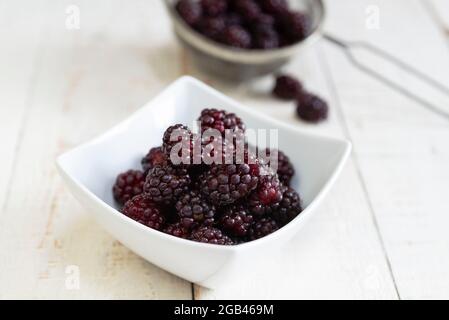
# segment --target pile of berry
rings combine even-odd
[[[296,112],[299,117],[305,121],[316,123],[327,119],[328,113],[328,105],[323,99],[305,90],[301,82],[292,76],[288,75],[280,75],[276,78],[276,82],[273,91],[273,95],[278,98],[284,100],[296,100]]]
[[[295,171],[287,156],[283,152],[276,150],[266,150],[267,157],[259,158],[246,143],[242,161],[227,161],[222,164],[213,163],[207,166],[206,161],[184,161],[178,165],[171,161],[173,154],[172,150],[177,144],[187,142],[187,150],[193,150],[199,144],[201,158],[205,155],[211,139],[193,139],[193,134],[186,126],[178,124],[168,128],[163,136],[162,146],[152,148],[142,160],[142,170],[129,170],[119,175],[113,187],[114,198],[121,207],[121,213],[149,227],[177,237],[205,243],[228,245],[238,244],[258,239],[272,233],[291,221],[302,211],[301,198],[295,190],[289,186]],[[224,145],[236,144],[237,134],[230,140],[224,130],[233,130],[244,135],[245,126],[241,119],[234,114],[214,109],[204,109],[198,119],[202,133],[209,129],[217,129]],[[170,133],[180,129],[183,133],[177,141],[172,141]],[[275,172],[267,159],[274,159],[278,159],[277,172]],[[236,151],[231,151],[232,159],[237,159]]]
[[[175,8],[184,21],[195,30],[212,40],[233,47],[243,49],[257,49],[264,50],[277,48],[290,45],[303,40],[311,33],[311,18],[301,11],[294,11],[289,8],[287,0],[179,0]]]
[[[263,50],[279,48],[290,45],[303,40],[311,33],[311,18],[303,12],[290,9],[287,0],[178,0],[175,9],[183,20],[192,28],[210,39],[228,46],[243,49],[256,49]],[[326,119],[328,115],[328,107],[326,102],[319,97],[306,91],[298,80],[288,75],[282,75],[277,78],[273,93],[276,97],[286,100],[295,100],[297,104],[296,113],[304,121],[316,123]]]

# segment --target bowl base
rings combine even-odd
[[[252,65],[228,62],[215,58],[200,51],[178,37],[183,46],[188,50],[192,58],[194,65],[204,72],[225,81],[232,82],[236,81],[241,82],[253,79],[271,74],[277,71],[288,62],[288,59],[278,60],[276,62],[264,64],[256,64]]]

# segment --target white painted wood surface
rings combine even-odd
[[[434,19],[440,24],[443,30],[447,37],[449,37],[449,2],[445,0],[431,0],[427,2],[424,2],[424,4],[428,5],[428,8],[433,15],[434,15]]]
[[[271,99],[267,93],[272,79],[262,79],[256,83],[234,86],[222,83],[203,74],[192,65],[188,56],[173,37],[168,19],[160,1],[62,1],[41,0],[32,2],[18,1],[0,1],[0,138],[2,149],[0,179],[0,298],[125,298],[158,299],[162,298],[201,299],[231,298],[294,299],[330,298],[355,299],[390,299],[449,298],[449,201],[449,123],[354,68],[339,49],[323,41],[288,65],[286,70],[301,77],[309,89],[327,97],[331,106],[331,116],[327,123],[317,126],[306,125],[293,117],[293,105]],[[280,251],[279,256],[256,269],[251,277],[232,282],[212,291],[192,285],[140,259],[98,227],[87,213],[65,189],[54,168],[54,160],[57,155],[112,126],[152,97],[166,85],[185,72],[194,75],[251,107],[314,132],[350,138],[354,145],[354,152],[341,177],[316,214],[290,245]],[[449,21],[447,14],[448,2],[444,0],[347,0],[343,2],[327,1],[328,13],[326,31],[347,40],[363,40],[381,47],[445,83],[449,83],[449,49],[445,29]],[[71,3],[80,8],[80,30],[69,30],[65,27],[66,9]],[[380,9],[380,30],[366,29],[366,8],[374,5]],[[71,265],[79,266],[81,288],[70,291],[66,285]],[[406,78],[400,80],[425,94]]]
[[[434,115],[412,101],[392,91],[351,67],[344,56],[334,48],[326,46],[326,58],[335,87],[345,120],[345,125],[354,144],[354,153],[369,200],[383,240],[401,298],[447,298],[449,291],[449,256],[447,252],[449,241],[445,226],[449,225],[449,204],[447,200],[449,177],[448,157],[449,125],[446,120]],[[350,39],[358,40],[363,39],[399,56],[421,70],[426,70],[431,76],[445,84],[449,84],[449,52],[441,31],[421,1],[407,1],[407,7],[400,1],[378,1],[381,17],[381,30],[375,31],[345,26],[330,18],[327,28]],[[330,12],[346,14],[348,20],[355,20],[364,7],[374,1],[359,1],[349,12],[334,2],[328,2]],[[407,28],[397,28],[398,16],[401,22]],[[404,84],[408,79],[402,78]]]

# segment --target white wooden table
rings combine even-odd
[[[338,48],[323,41],[287,66],[286,70],[301,77],[309,88],[327,98],[331,106],[330,121],[318,126],[308,125],[294,118],[292,104],[275,101],[267,93],[270,81],[231,87],[203,75],[192,66],[190,58],[174,39],[168,18],[160,1],[111,1],[65,0],[3,1],[0,7],[0,298],[124,298],[155,299],[277,298],[298,299],[327,298],[356,299],[412,299],[449,298],[449,123],[356,69]],[[95,224],[91,217],[69,193],[56,173],[54,162],[57,155],[91,138],[125,118],[175,79],[184,74],[196,76],[251,107],[311,131],[351,139],[354,147],[353,154],[342,175],[316,214],[288,247],[283,249],[278,260],[259,267],[251,279],[230,282],[216,290],[205,290],[167,273],[136,256]],[[445,0],[329,0],[326,31],[348,40],[363,40],[381,47],[449,85],[449,1]],[[80,29],[67,28],[66,19],[74,4],[80,11]],[[380,29],[366,28],[366,22],[373,5],[379,9]],[[79,271],[79,288],[67,285],[74,269]],[[449,108],[449,104],[438,98],[440,103]]]

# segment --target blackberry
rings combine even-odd
[[[257,49],[259,49],[266,50],[279,48],[279,37],[275,30],[273,32],[262,34],[258,34],[256,37],[255,45]]]
[[[254,223],[250,228],[248,232],[249,239],[252,241],[266,236],[274,232],[279,229],[279,227],[277,223],[274,219],[267,217],[259,220]]]
[[[275,85],[273,89],[273,95],[281,99],[288,100],[293,100],[298,97],[302,91],[303,87],[300,81],[293,77],[289,75],[281,75],[276,78]]]
[[[190,233],[189,229],[185,228],[182,224],[178,222],[179,223],[168,224],[163,230],[164,233],[177,237],[181,238],[186,239],[189,237]]]
[[[141,164],[144,171],[147,172],[151,169],[157,164],[161,165],[166,162],[167,159],[162,149],[162,147],[154,147],[156,148],[151,148],[145,157],[141,160]]]
[[[261,14],[261,10],[259,6],[256,1],[252,0],[237,0],[239,1],[235,1],[234,8],[235,6],[235,11],[240,14],[243,18],[245,21],[250,22],[254,19],[255,19]]]
[[[294,176],[295,172],[294,168],[290,161],[289,157],[279,150],[271,150],[267,148],[265,152],[268,158],[270,156],[277,157],[277,172],[279,179],[281,183],[287,186],[289,186],[292,178]]]
[[[132,219],[151,228],[158,230],[161,230],[165,222],[165,218],[161,210],[152,200],[149,196],[145,194],[141,194],[134,197],[130,200],[126,202],[122,210],[122,213]]]
[[[118,175],[116,179],[115,183],[113,187],[113,195],[115,199],[120,205],[124,205],[126,202],[135,196],[142,193],[145,180],[145,176],[143,172],[139,170],[129,170],[125,172]]]
[[[254,18],[252,22],[250,27],[253,32],[256,33],[259,31],[262,31],[266,29],[273,29],[275,21],[275,20],[272,16],[265,14],[262,13],[255,18]]]
[[[276,174],[272,175],[264,175],[259,178],[259,184],[255,192],[251,194],[248,200],[248,205],[251,213],[259,217],[269,214],[275,211],[278,207],[279,203],[282,199],[282,186]]]
[[[240,199],[247,196],[250,192],[256,188],[259,180],[258,175],[252,173],[251,167],[247,164],[224,164],[222,165],[213,165],[209,171],[205,173],[203,178],[201,180],[201,190],[207,199],[212,203],[218,206],[223,206],[231,204]]]
[[[295,42],[300,41],[306,38],[309,34],[311,30],[311,24],[310,17],[302,12],[296,11],[294,12],[289,12],[283,15],[282,22],[283,20],[283,29],[286,34]]]
[[[169,204],[177,200],[177,198],[187,191],[191,181],[190,177],[188,174],[187,169],[180,167],[174,167],[168,164],[164,166],[157,165],[148,172],[144,186],[144,190],[154,202],[159,203]]]
[[[255,48],[264,50],[273,49],[280,47],[280,41],[278,33],[273,29],[271,28],[267,28],[262,31],[257,32],[254,37],[254,44]]]
[[[237,206],[232,206],[225,209],[222,216],[220,220],[220,227],[230,235],[236,237],[242,237],[246,236],[250,227],[253,222],[253,217],[245,207],[241,205],[235,205]]]
[[[237,25],[238,26],[242,26],[243,23],[242,18],[239,14],[232,12],[225,16],[225,21],[227,26],[233,26]]]
[[[176,163],[176,161],[171,161],[171,163],[175,165],[186,164],[186,165],[191,163],[193,146],[192,138],[192,133],[188,127],[181,124],[177,124],[170,127],[164,132],[162,149],[168,159],[172,160],[172,156],[176,156],[176,154],[171,154],[173,147],[180,147],[177,156],[180,158],[176,159],[182,163]],[[188,148],[187,152],[183,149],[186,147]]]
[[[233,243],[232,239],[227,236],[220,230],[216,228],[209,226],[203,226],[193,231],[190,237],[191,240],[204,243],[223,245],[232,245]]]
[[[282,198],[282,192],[281,188],[282,186],[277,175],[272,173],[273,174],[269,174],[261,176],[257,190],[258,198],[262,204],[266,205],[270,205],[279,202]]]
[[[279,205],[277,209],[272,215],[275,220],[281,225],[285,225],[292,220],[298,215],[300,214],[302,210],[301,199],[298,193],[292,188],[289,187],[284,189],[283,198]]]
[[[245,126],[242,120],[237,116],[233,113],[228,113],[224,110],[210,109],[203,109],[199,118],[198,119],[201,125],[201,133],[203,133],[209,129],[215,129],[219,131],[224,138],[226,129],[234,130],[238,130],[245,131]]]
[[[205,18],[200,21],[198,25],[198,31],[204,35],[205,36],[213,40],[218,41],[219,41],[222,34],[226,26],[226,22],[224,18],[222,17],[208,17],[210,18]]]
[[[201,0],[201,4],[204,14],[210,17],[215,17],[224,14],[227,10],[228,5],[227,0]]]
[[[250,33],[246,29],[241,26],[236,25],[226,26],[221,39],[223,43],[232,47],[243,49],[247,49],[251,47],[252,39]]]
[[[302,119],[309,122],[316,123],[321,121],[327,119],[328,115],[328,106],[326,102],[318,96],[308,93],[303,93],[297,97],[297,106],[296,111],[298,116]]]
[[[205,201],[199,191],[192,190],[182,195],[176,203],[175,207],[180,218],[181,223],[184,227],[189,228],[195,225],[201,224],[206,225],[211,225],[214,223],[214,219],[216,212],[215,206]]]
[[[285,0],[261,0],[260,2],[259,0],[262,9],[266,12],[273,15],[278,15],[286,12],[289,10],[288,6],[288,2]]]
[[[200,4],[196,1],[190,0],[179,0],[176,5],[175,8],[178,13],[181,17],[188,25],[193,26],[201,19],[202,13],[202,8]]]

